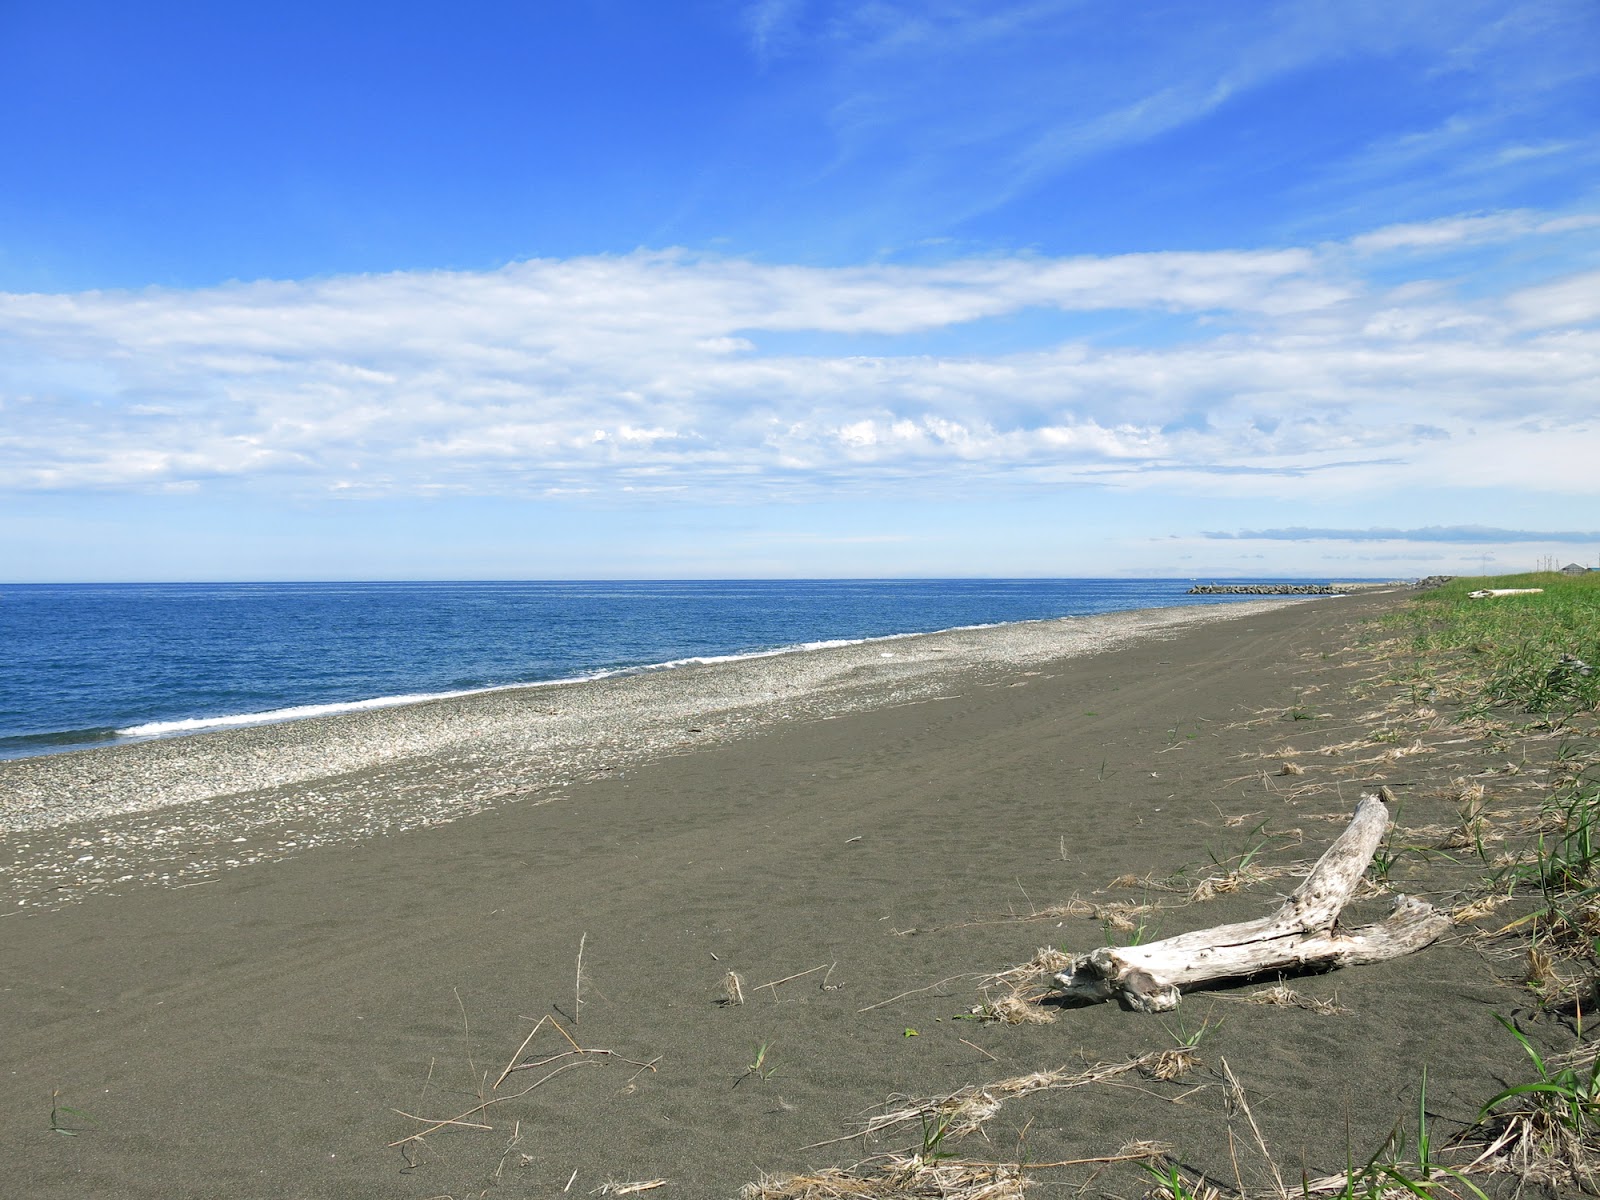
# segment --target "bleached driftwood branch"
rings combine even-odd
[[[1379,796],[1363,794],[1350,824],[1276,913],[1266,918],[1196,931],[1146,945],[1103,948],[1078,957],[1070,968],[1053,976],[1054,985],[1068,997],[1096,1001],[1116,997],[1138,1012],[1166,1012],[1178,1006],[1180,992],[1217,979],[1246,977],[1268,972],[1372,963],[1409,954],[1435,941],[1452,924],[1423,901],[1399,895],[1389,916],[1379,923],[1348,931],[1337,929],[1337,920],[1390,825],[1389,813]]]

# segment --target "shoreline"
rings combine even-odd
[[[941,628],[811,640],[719,654],[694,655],[614,667],[599,667],[569,675],[479,686],[376,695],[350,700],[312,701],[256,711],[173,718],[155,718],[124,726],[93,726],[0,737],[0,763],[98,749],[117,748],[197,733],[278,724],[525,689],[562,687],[639,674],[870,644],[938,634],[952,633],[1172,607],[1189,607],[1185,605],[1160,604],[1096,612],[959,624]],[[1319,585],[1316,590],[1241,594],[1319,596],[1342,595],[1346,592]],[[1349,585],[1351,589],[1400,586],[1395,584]],[[1204,590],[1191,588],[1186,595],[1207,594]]]
[[[1285,599],[1133,610],[905,635],[558,684],[502,688],[392,707],[233,728],[0,762],[0,911],[68,903],[94,892],[153,884],[176,886],[326,846],[450,822],[511,802],[547,803],[572,787],[668,757],[725,745],[781,726],[925,701],[972,685],[987,675],[1105,651],[1302,602]]]

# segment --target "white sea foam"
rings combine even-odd
[[[155,737],[213,729],[273,723],[404,705],[473,694],[469,691],[390,696],[356,701],[295,706],[260,712],[151,722],[116,730],[119,736],[133,738]]]
[[[819,640],[759,651],[722,655],[692,656],[649,665],[603,670],[581,675],[541,681],[529,681],[481,688],[388,696],[353,701],[294,706],[267,711],[150,722],[116,730],[118,737],[143,739],[178,735],[208,730],[270,724],[535,687],[549,687],[594,681],[620,675],[670,670],[693,665],[707,665],[748,660],[800,652],[858,645],[871,641],[883,641],[919,636],[915,634],[895,634],[877,638]]]

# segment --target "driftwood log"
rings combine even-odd
[[[1397,896],[1391,915],[1379,923],[1351,930],[1338,929],[1337,921],[1390,825],[1389,812],[1378,795],[1362,795],[1351,822],[1278,911],[1266,918],[1200,930],[1145,945],[1102,948],[1078,957],[1069,968],[1053,977],[1054,986],[1069,998],[1096,1001],[1117,998],[1136,1011],[1151,1013],[1169,1011],[1178,1005],[1180,992],[1218,979],[1247,977],[1265,973],[1366,964],[1407,955],[1432,943],[1450,927],[1450,919],[1419,899]]]

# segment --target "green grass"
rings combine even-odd
[[[1511,1021],[1497,1013],[1496,1018],[1517,1040],[1531,1060],[1536,1072],[1536,1079],[1506,1088],[1484,1104],[1479,1114],[1480,1121],[1508,1101],[1519,1100],[1533,1111],[1541,1113],[1556,1125],[1579,1137],[1591,1137],[1600,1126],[1600,1057],[1589,1063],[1586,1069],[1570,1065],[1558,1069],[1548,1064],[1521,1030]]]
[[[918,1160],[924,1163],[931,1163],[956,1158],[954,1153],[940,1149],[948,1134],[952,1119],[951,1113],[943,1113],[933,1116],[925,1112],[920,1117],[922,1129],[921,1147],[917,1154]]]
[[[1590,971],[1600,970],[1600,783],[1578,778],[1551,791],[1543,805],[1548,832],[1540,834],[1532,859],[1506,869],[1493,880],[1494,886],[1537,889],[1542,901],[1537,909],[1512,923],[1507,929],[1524,928],[1538,941],[1549,942],[1561,955],[1586,962]]]
[[[1460,578],[1416,597],[1410,605],[1384,622],[1391,631],[1406,639],[1419,668],[1416,682],[1424,688],[1436,679],[1446,679],[1458,694],[1491,706],[1509,706],[1533,713],[1569,714],[1600,709],[1600,572],[1579,576],[1541,573],[1487,578]],[[1485,588],[1542,588],[1542,594],[1471,599],[1469,592]],[[1562,655],[1572,656],[1595,668],[1588,676],[1562,666]]]
[[[772,1042],[763,1042],[757,1047],[751,1063],[747,1065],[744,1072],[735,1080],[734,1087],[738,1087],[745,1079],[753,1076],[763,1083],[769,1080],[777,1073],[777,1066],[768,1064],[769,1053],[772,1046]]]
[[[1531,1060],[1536,1077],[1506,1088],[1487,1101],[1480,1110],[1476,1127],[1504,1166],[1527,1177],[1562,1180],[1589,1194],[1595,1194],[1597,1156],[1600,1152],[1600,1063],[1590,1045],[1587,1057],[1568,1055],[1565,1064],[1547,1061],[1515,1023],[1496,1013],[1496,1019],[1514,1036]]]
[[[91,1116],[81,1110],[60,1104],[60,1090],[52,1091],[49,1126],[50,1131],[63,1136],[72,1137],[78,1136],[84,1129],[83,1123],[93,1126],[96,1122]]]
[[[1542,729],[1563,739],[1542,802],[1542,831],[1532,855],[1492,876],[1491,887],[1537,890],[1542,901],[1537,910],[1505,927],[1532,935],[1530,958],[1558,956],[1591,979],[1600,968],[1600,782],[1593,777],[1592,718],[1577,719],[1600,710],[1600,573],[1578,576],[1543,573],[1492,578],[1459,579],[1422,595],[1383,622],[1389,634],[1398,637],[1401,665],[1393,681],[1410,689],[1413,704],[1452,704],[1458,720],[1487,722],[1485,737],[1498,754],[1510,751],[1515,712],[1537,718],[1523,733]],[[1475,1129],[1484,1133],[1501,1170],[1524,1173],[1554,1167],[1576,1182],[1593,1183],[1593,1164],[1600,1149],[1600,1072],[1590,1044],[1581,1066],[1550,1063],[1514,1023],[1496,1016],[1528,1055],[1535,1077],[1497,1092],[1480,1108]],[[1408,1182],[1386,1171],[1389,1182],[1420,1195],[1430,1190],[1429,1145],[1420,1141],[1421,1177]],[[1540,594],[1472,599],[1468,593],[1485,588],[1541,588]],[[1470,803],[1462,812],[1463,827],[1478,838],[1477,855],[1488,861]],[[1427,1137],[1419,1119],[1419,1140]]]

